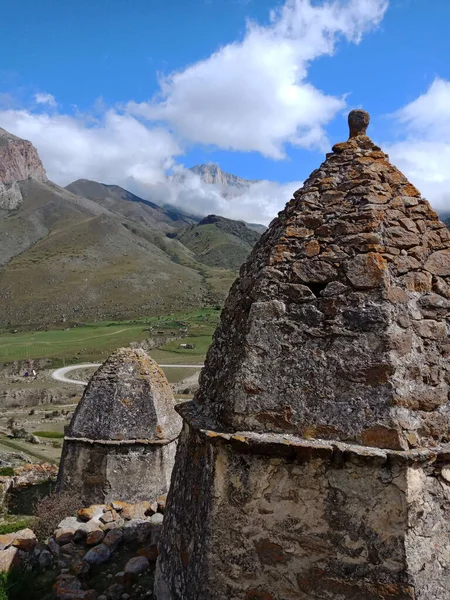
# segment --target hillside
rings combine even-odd
[[[0,130],[0,328],[40,328],[93,321],[127,319],[189,309],[222,301],[236,275],[237,269],[259,236],[241,223],[215,217],[203,220],[201,226],[193,223],[189,215],[172,207],[164,208],[138,197],[122,188],[86,180],[79,180],[64,189],[48,180],[37,152],[31,143]]]
[[[85,179],[80,179],[65,187],[72,193],[94,201],[109,210],[120,214],[133,221],[143,224],[152,229],[163,231],[171,231],[184,225],[199,221],[194,217],[190,217],[183,212],[172,207],[168,208],[162,207],[148,200],[143,199],[117,185],[109,185]]]
[[[244,261],[259,238],[260,234],[246,226],[243,222],[231,220],[214,215],[210,215],[197,224],[189,226],[182,230],[176,237],[181,243],[192,251],[197,259],[207,265],[237,270]]]
[[[37,326],[51,324],[131,317],[199,306],[205,301],[208,291],[205,278],[197,269],[179,264],[182,260],[195,266],[187,250],[174,240],[169,240],[114,214],[89,200],[80,198],[53,184],[31,179],[18,183],[24,199],[22,205],[0,220],[0,236],[2,243],[0,258],[3,267],[0,271],[0,326],[27,324]]]

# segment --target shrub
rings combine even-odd
[[[19,520],[0,524],[0,535],[3,535],[15,532],[29,527],[29,522],[23,519]]]
[[[8,600],[8,574],[5,572],[0,572],[0,600]]]
[[[14,474],[14,469],[11,467],[3,467],[1,468],[0,469],[0,476],[13,476]]]
[[[38,500],[35,506],[35,516],[39,519],[35,529],[36,534],[39,540],[44,540],[53,534],[59,523],[66,517],[75,515],[76,511],[83,506],[82,500],[77,494],[66,492],[53,492],[53,493]]]

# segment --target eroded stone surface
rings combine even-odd
[[[207,419],[222,429],[294,432],[309,438],[339,439],[394,449],[448,441],[449,346],[447,341],[449,304],[450,246],[448,231],[426,201],[366,135],[359,135],[337,146],[320,168],[314,172],[270,226],[243,267],[231,291],[204,368],[195,401]],[[424,364],[433,375],[424,374]],[[408,420],[398,417],[408,411]]]
[[[156,497],[167,492],[176,449],[175,445],[182,421],[175,411],[172,391],[160,367],[143,350],[129,349],[118,349],[93,376],[75,412],[65,437],[58,480],[58,490],[74,490],[81,495],[85,503],[121,501],[134,503]],[[101,517],[104,521],[108,516],[101,511]],[[84,518],[92,518],[87,514]]]

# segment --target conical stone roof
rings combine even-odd
[[[67,432],[68,438],[86,438],[90,440],[119,441],[136,440],[161,441],[174,439],[179,433],[182,421],[175,411],[172,391],[162,370],[143,350],[123,348],[118,350],[99,368],[91,379],[75,412]]]
[[[449,419],[448,315],[450,304],[450,233],[417,189],[389,161],[388,156],[364,134],[370,118],[364,111],[351,111],[349,118],[351,137],[347,142],[336,144],[324,163],[313,173],[269,227],[243,267],[229,295],[200,382],[193,409],[211,429],[215,427],[231,431],[280,432],[311,438],[325,438],[399,450],[448,441]]]

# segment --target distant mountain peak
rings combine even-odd
[[[199,176],[205,184],[209,184],[216,185],[222,188],[223,197],[233,197],[238,196],[245,192],[250,186],[250,185],[258,182],[260,180],[248,180],[226,172],[221,169],[216,163],[209,163],[192,166],[189,170]]]

